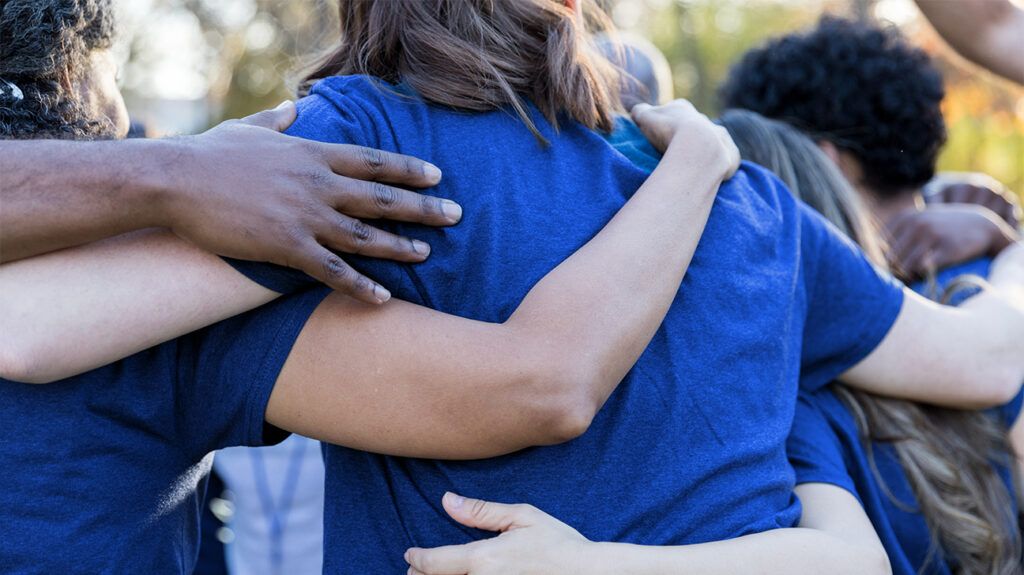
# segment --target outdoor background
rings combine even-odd
[[[122,84],[134,119],[145,123],[151,135],[198,132],[225,119],[247,115],[291,97],[298,71],[310,55],[330,47],[336,38],[336,0],[120,0],[124,35],[121,42]],[[899,25],[912,40],[936,56],[946,77],[948,97],[944,104],[951,137],[939,163],[943,170],[988,172],[1024,197],[1024,89],[999,80],[961,60],[946,47],[920,15],[911,0],[601,0],[619,27],[647,37],[665,52],[674,70],[676,96],[688,98],[709,115],[717,112],[716,90],[731,63],[744,51],[767,38],[812,24],[825,12],[889,22]]]

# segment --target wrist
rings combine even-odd
[[[691,183],[707,184],[715,188],[724,181],[731,168],[728,159],[725,154],[721,152],[720,147],[714,144],[696,145],[682,136],[677,136],[671,140],[662,158],[662,164],[666,163],[672,166],[672,173],[681,179]]]
[[[145,227],[162,227],[174,229],[175,216],[187,191],[187,180],[180,175],[190,173],[188,165],[189,151],[186,138],[163,138],[150,140],[140,140],[138,147],[135,151],[135,180],[138,190],[132,199],[135,203],[134,210],[138,219],[146,223]]]

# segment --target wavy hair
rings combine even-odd
[[[995,468],[1006,465],[1013,473],[1014,490],[1019,484],[1013,452],[1009,443],[1007,426],[984,412],[954,410],[878,396],[837,384],[833,390],[847,404],[857,423],[862,439],[874,468],[873,441],[892,445],[917,499],[918,509],[911,508],[888,493],[895,503],[910,512],[920,512],[934,535],[928,562],[940,557],[952,565],[957,575],[1008,575],[1021,573],[1022,548],[1013,497]],[[809,137],[787,124],[744,110],[727,110],[720,119],[735,140],[743,158],[759,163],[777,174],[799,196],[860,245],[876,266],[887,267],[880,233],[857,194],[834,165]],[[947,300],[974,283],[968,278],[959,278],[947,290],[942,299]],[[876,466],[873,471],[885,491],[889,491]]]
[[[615,112],[621,109],[617,68],[594,51],[588,30],[611,30],[608,18],[591,0],[579,0],[584,14],[583,21],[561,0],[423,0],[394,2],[387,0],[341,0],[340,5],[341,43],[318,61],[299,88],[304,95],[315,81],[333,75],[365,74],[392,83],[406,82],[427,102],[468,111],[487,111],[506,107],[512,109],[540,141],[544,140],[527,110],[526,100],[532,102],[555,128],[563,115],[594,129],[612,130]]]
[[[90,69],[90,59],[93,51],[109,48],[113,43],[115,28],[112,0],[0,0],[0,78],[19,87],[23,96],[17,99],[10,89],[0,91],[0,138],[16,139],[41,138],[76,139],[105,138],[113,136],[113,126],[109,120],[95,118],[93,113],[84,106],[78,92],[78,85],[84,79],[83,74]]]

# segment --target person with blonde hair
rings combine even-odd
[[[1019,449],[1024,446],[1024,425],[1020,416],[1023,391],[1010,402],[991,412],[948,409],[884,397],[836,383],[813,391],[801,390],[787,444],[788,456],[795,470],[797,494],[839,490],[853,496],[868,518],[887,555],[889,572],[898,575],[952,575],[1012,574],[1021,572],[1021,538],[1018,527]],[[589,542],[577,531],[532,506],[497,504],[448,494],[443,503],[445,510],[463,525],[502,532],[498,538],[472,544],[428,550],[415,549],[406,554],[415,575],[563,574],[567,572],[669,574],[683,571],[708,572],[704,567],[712,564],[697,548],[640,546]],[[761,164],[780,176],[792,193],[827,218],[833,226],[858,244],[877,266],[885,267],[885,244],[867,208],[840,172],[812,140],[793,127],[746,110],[726,110],[718,120],[731,134],[745,160]],[[825,499],[802,496],[804,523],[831,517],[839,511]],[[734,567],[734,572],[750,571],[743,557],[717,559]],[[759,572],[789,572],[784,565],[764,565]],[[725,545],[707,547],[705,555],[729,552]],[[849,565],[850,572],[866,573],[862,562]],[[840,572],[822,562],[816,565],[823,572]],[[951,294],[959,284],[944,276]],[[846,536],[860,536],[850,524]]]
[[[665,314],[698,241],[719,184],[736,169],[739,157],[725,132],[691,109],[677,106],[640,121],[674,143],[665,168],[640,176],[634,200],[616,207],[589,238],[537,276],[504,318],[465,319],[397,300],[377,307],[322,287],[284,296],[270,289],[295,284],[284,272],[262,277],[268,288],[241,277],[228,263],[165,230],[151,230],[0,265],[0,314],[4,319],[0,350],[0,489],[0,571],[7,573],[191,573],[196,565],[200,507],[215,449],[276,444],[293,431],[339,444],[407,456],[464,458],[487,457],[578,436],[638,357]],[[0,119],[19,117],[19,122],[0,122],[0,138],[120,136],[124,108],[110,67],[61,69],[81,80],[81,91],[51,80],[49,66],[100,60],[113,25],[109,0],[39,0],[0,3],[4,58],[31,59],[41,56],[23,43],[7,44],[8,33],[32,33],[30,45],[47,51],[40,70],[23,69],[17,79],[23,89],[20,98],[0,97]],[[320,144],[285,138],[310,154],[333,149]],[[85,106],[101,96],[96,86],[109,87],[112,106]],[[372,229],[361,223],[356,229],[364,247],[374,246]],[[687,247],[671,252],[656,251],[664,242]],[[97,44],[79,42],[99,29]],[[396,201],[402,196],[385,188],[382,197]],[[287,106],[271,115],[276,121],[288,116]],[[662,218],[664,206],[673,206],[673,218]],[[423,205],[430,211],[441,206],[428,198]]]
[[[426,159],[447,174],[435,192],[464,206],[464,222],[441,232],[407,231],[434,247],[430,261],[414,267],[355,261],[358,270],[389,286],[397,298],[488,324],[531,324],[551,330],[539,346],[509,349],[502,335],[477,323],[425,329],[430,312],[398,302],[370,311],[330,297],[309,317],[267,405],[266,422],[304,433],[304,422],[330,426],[326,447],[325,572],[405,572],[407,548],[475,542],[487,535],[447,519],[436,501],[453,488],[493,498],[527,500],[549,509],[595,539],[678,546],[709,572],[732,573],[755,562],[781,571],[885,572],[888,559],[857,500],[839,488],[796,488],[809,509],[829,509],[825,515],[802,514],[785,448],[800,388],[815,390],[837,378],[860,389],[947,405],[990,406],[1016,395],[1024,375],[1024,302],[1015,292],[1024,282],[1022,262],[1006,259],[998,286],[957,310],[934,305],[904,289],[761,167],[744,163],[729,180],[728,146],[687,103],[633,109],[636,124],[620,116],[619,74],[593,47],[591,32],[608,21],[593,2],[581,0],[351,0],[339,3],[341,41],[309,74],[290,134],[324,142],[365,144]],[[535,374],[538,365],[564,365],[569,411],[561,440],[514,447],[498,424],[531,423],[483,383],[522,370]],[[573,253],[605,274],[530,288]],[[187,273],[207,274],[206,287],[218,293],[214,308],[245,304],[215,278],[223,263],[203,261]],[[423,453],[439,446],[406,434],[421,424],[470,461],[445,461]],[[398,338],[408,346],[388,361],[349,349]],[[204,299],[193,293],[137,290],[133,297],[177,305]],[[236,269],[260,283],[288,270],[235,263]],[[562,308],[521,308],[527,294],[557,296]],[[509,448],[501,457],[470,459],[500,445]],[[419,322],[399,321],[398,312],[424,314]],[[441,365],[415,364],[431,351]],[[374,329],[345,332],[358,319]],[[143,310],[125,329],[152,316]],[[612,339],[616,326],[634,335]],[[483,418],[473,405],[493,406]],[[643,315],[640,326],[620,323]],[[150,322],[147,333],[167,333]],[[89,308],[103,314],[110,302]]]

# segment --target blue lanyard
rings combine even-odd
[[[282,487],[279,501],[275,504],[266,471],[261,447],[250,450],[252,464],[257,491],[262,509],[269,522],[271,572],[275,575],[281,575],[283,566],[283,539],[286,520],[294,499],[307,445],[307,441],[299,441],[290,455],[284,483]]]

